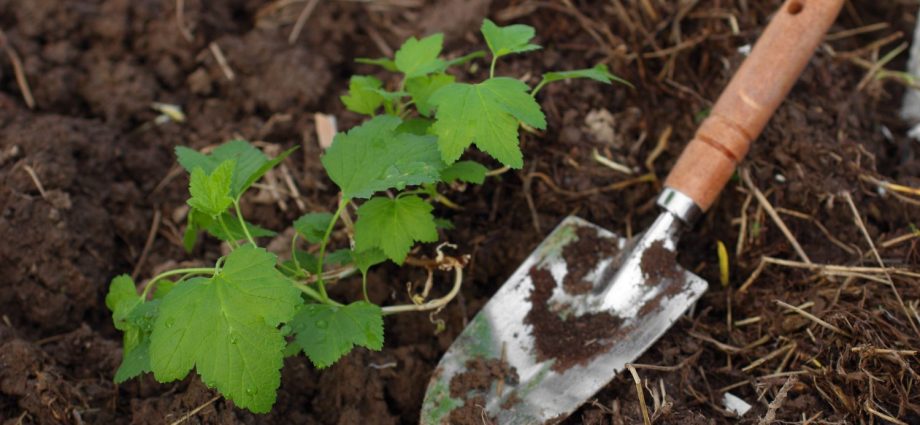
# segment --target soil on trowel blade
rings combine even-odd
[[[455,375],[450,382],[450,391],[451,397],[465,399],[464,405],[452,411],[450,417],[450,424],[479,424],[492,422],[484,413],[486,403],[483,396],[478,394],[472,397],[468,397],[470,391],[485,392],[489,391],[493,383],[500,385],[516,385],[519,381],[519,377],[515,368],[510,366],[506,361],[498,359],[475,358],[466,362],[466,372]]]
[[[595,267],[602,260],[615,257],[618,252],[614,239],[604,238],[599,235],[595,229],[588,227],[581,227],[576,232],[578,239],[564,248],[562,255],[568,270],[563,282],[563,288],[568,294],[579,295],[590,292],[593,288],[593,283],[585,278]]]
[[[506,361],[495,359],[476,358],[469,360],[466,364],[466,371],[456,375],[450,380],[450,392],[452,397],[458,398],[463,397],[470,391],[488,391],[494,381],[503,381],[507,384],[516,385],[519,380],[518,374],[515,368],[510,366]]]
[[[605,313],[590,313],[575,317],[562,318],[550,308],[549,301],[556,283],[551,273],[544,269],[535,269],[530,273],[533,283],[533,289],[530,296],[531,308],[524,321],[532,326],[537,361],[556,360],[551,369],[561,373],[576,365],[584,365],[594,357],[608,349],[613,344],[613,339],[620,331],[621,319]]]
[[[644,252],[640,263],[640,267],[645,278],[645,284],[650,285],[657,285],[664,279],[671,279],[676,280],[681,278],[682,274],[676,262],[676,252],[670,250],[664,246],[664,242],[660,240],[650,245],[648,249]]]

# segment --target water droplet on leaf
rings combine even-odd
[[[166,328],[171,328],[173,327],[175,323],[175,319],[173,318],[171,318],[166,320],[165,325]]]

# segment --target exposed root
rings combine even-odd
[[[431,280],[427,283],[423,292],[423,296],[411,296],[414,304],[409,304],[389,306],[382,307],[383,314],[387,315],[406,312],[439,310],[445,306],[456,297],[462,285],[463,277],[463,268],[468,261],[467,257],[456,258],[450,256],[444,255],[441,249],[446,244],[442,244],[438,249],[437,257],[433,260],[429,260],[407,259],[406,263],[412,265],[424,267],[430,270],[434,268],[442,270],[454,270],[454,282],[450,291],[442,297],[425,302],[424,300],[430,290]]]

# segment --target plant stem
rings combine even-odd
[[[324,300],[329,301],[329,299],[325,289],[325,284],[322,277],[323,275],[323,266],[326,248],[332,231],[341,214],[346,206],[349,200],[343,196],[339,203],[337,208],[324,234],[320,247],[318,259],[318,264],[316,274],[318,278],[317,285]]]
[[[497,56],[493,56],[490,67],[490,75],[489,79],[494,78],[495,68],[498,57]]]
[[[184,268],[180,269],[176,269],[161,273],[150,280],[148,282],[143,291],[141,296],[142,300],[145,300],[149,292],[155,285],[158,281],[167,277],[182,274],[186,275],[197,274],[216,274],[216,268]]]
[[[333,305],[337,306],[341,306],[341,304],[337,302],[326,297],[309,286],[305,284],[299,282],[291,281],[292,285],[311,298],[321,303]]]
[[[232,235],[225,223],[221,215],[218,215],[217,218],[220,225],[223,231],[224,231],[228,238],[227,242],[231,245],[234,249],[239,247],[239,245],[236,241],[232,239]]]
[[[545,78],[541,80],[541,81],[532,91],[530,96],[535,97],[538,92],[545,86],[548,84],[548,83]]]
[[[247,239],[253,246],[257,246],[252,236],[249,231],[241,212],[239,201],[238,199],[234,199],[234,205],[237,217],[239,221],[245,235]]]
[[[291,241],[291,259],[295,266],[298,272],[303,270],[296,255],[296,242],[299,234],[295,231]]]
[[[362,289],[365,300],[369,303],[370,303],[367,290],[367,275],[366,273],[362,273]]]

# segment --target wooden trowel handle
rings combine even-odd
[[[708,210],[733,173],[738,163],[747,153],[751,142],[759,136],[768,121],[795,83],[842,7],[844,0],[787,0],[773,18],[716,103],[707,119],[703,121],[692,140],[685,149],[665,181],[666,186],[677,190],[690,197],[703,211]]]

